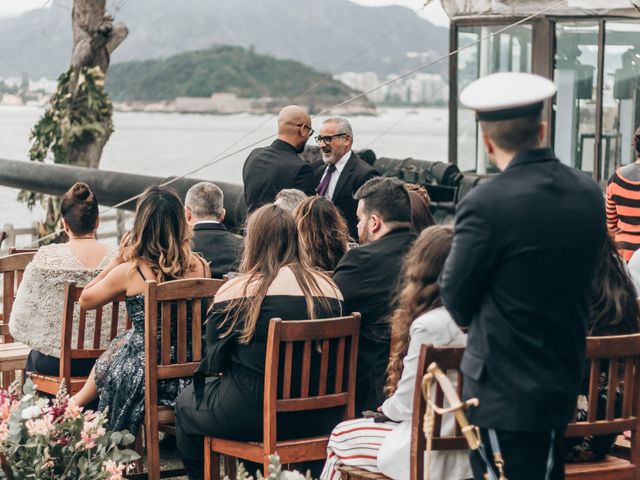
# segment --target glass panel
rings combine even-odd
[[[500,71],[531,72],[532,56],[531,52],[532,38],[532,30],[530,25],[520,25],[486,39],[479,44],[469,47],[458,54],[457,78],[458,86],[458,96],[465,87],[478,78]],[[474,113],[458,104],[457,116],[458,128],[457,135],[458,147],[457,164],[462,171],[475,171],[479,173],[486,173],[487,169],[491,169],[482,144],[478,140],[478,128]],[[458,27],[458,48],[469,45],[505,27],[503,26],[473,26],[471,27]]]
[[[640,124],[640,39],[638,33],[640,29],[640,22],[607,22],[605,30],[604,80],[603,95],[603,119],[601,168],[601,178],[605,180],[609,178],[618,166],[633,162],[636,157],[632,144],[635,130]]]
[[[555,99],[554,112],[555,119],[553,128],[554,148],[556,154],[563,163],[587,172],[593,172],[594,159],[597,71],[598,39],[598,22],[564,22],[556,24],[556,41],[557,45],[554,76],[558,91]]]

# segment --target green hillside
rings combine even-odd
[[[172,100],[179,96],[198,97],[206,97],[216,92],[234,93],[242,97],[256,98],[261,97],[300,97],[313,83],[322,82],[313,92],[312,97],[317,97],[343,99],[353,94],[353,90],[341,83],[332,79],[330,75],[318,72],[296,61],[275,59],[274,57],[256,54],[254,51],[234,46],[219,46],[210,49],[183,53],[161,60],[133,61],[111,65],[107,78],[107,89],[115,101],[150,101]]]

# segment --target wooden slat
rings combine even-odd
[[[328,369],[330,349],[330,341],[326,338],[322,343],[321,359],[320,366],[320,372],[318,389],[318,393],[320,396],[325,395],[327,391],[328,375]]]
[[[593,435],[603,435],[607,434],[618,433],[635,428],[637,420],[634,416],[627,419],[615,419],[610,421],[604,420],[589,422],[578,422],[569,424],[565,432],[565,436],[570,437],[577,437]]]
[[[284,366],[282,383],[283,385],[283,390],[282,397],[285,399],[289,399],[291,396],[292,368],[293,358],[293,342],[285,342],[285,349]]]
[[[636,366],[635,358],[624,358],[624,385],[623,392],[622,413],[622,417],[629,417],[632,413],[632,403],[634,388],[634,377]]]
[[[312,340],[320,338],[326,339],[345,337],[351,334],[354,321],[352,317],[336,317],[329,319],[297,321],[291,321],[283,335],[282,341],[301,341]],[[333,326],[331,331],[327,333],[324,320],[338,320]]]
[[[177,303],[177,320],[176,324],[177,328],[177,363],[185,363],[187,360],[187,300],[179,300]],[[163,330],[162,335],[169,335],[170,331],[164,332]]]
[[[199,364],[199,362],[191,362],[183,364],[159,365],[158,368],[158,379],[161,380],[184,377],[191,377],[195,371]]]
[[[588,415],[587,422],[595,422],[597,418],[597,407],[600,376],[600,362],[597,358],[591,361],[590,372],[590,377],[588,395]]]
[[[339,338],[338,343],[335,368],[336,368],[335,384],[334,393],[338,394],[339,393],[343,392],[344,366],[345,368],[345,350],[346,338]]]
[[[192,302],[192,356],[192,361],[200,361],[202,357],[202,302],[199,298]]]
[[[85,309],[80,308],[78,324],[78,328],[77,349],[84,349],[85,334],[86,326],[86,317],[87,313]]]
[[[599,358],[618,358],[638,355],[638,346],[640,342],[640,334],[634,334],[632,335],[596,337],[589,337],[586,348],[587,353],[587,357],[592,359]]]
[[[610,361],[609,367],[608,382],[608,392],[606,406],[606,420],[613,420],[615,416],[615,409],[617,394],[616,395],[618,384],[618,375],[619,363],[617,358],[615,358]]]
[[[161,365],[169,365],[171,362],[170,357],[171,337],[170,339],[171,323],[171,302],[162,302],[161,305],[161,346]],[[154,319],[147,319],[147,321],[154,321]]]
[[[309,396],[310,371],[311,357],[311,351],[312,343],[309,339],[303,343],[304,345],[302,362],[301,381],[301,397],[305,398]]]
[[[277,400],[277,412],[288,412],[310,410],[324,408],[331,408],[346,405],[348,398],[348,393],[341,393],[339,394],[333,394],[320,397],[319,396],[302,398],[286,399]]]
[[[109,339],[111,340],[117,336],[119,320],[119,302],[112,302],[111,305],[112,310],[111,313],[110,338]]]
[[[100,343],[102,331],[102,327],[103,307],[98,307],[96,310],[94,326],[93,339],[93,348],[96,349],[100,348]]]
[[[106,350],[102,349],[82,349],[80,350],[76,349],[72,349],[70,353],[72,359],[89,359],[93,358],[97,359]]]
[[[435,404],[443,408],[444,404],[444,393],[437,382],[434,384],[435,390]],[[434,424],[433,431],[436,436],[441,436],[443,432],[441,431],[442,423],[442,415],[434,415]]]

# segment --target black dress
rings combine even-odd
[[[263,433],[263,409],[264,369],[269,319],[297,320],[308,318],[305,300],[302,296],[273,295],[264,298],[257,323],[254,337],[248,345],[238,343],[238,330],[220,340],[218,327],[225,316],[224,309],[228,302],[216,303],[209,315],[206,332],[206,352],[198,372],[222,373],[222,376],[206,378],[200,393],[196,394],[197,389],[192,384],[182,392],[176,402],[176,431],[178,448],[186,466],[192,472],[199,472],[202,467],[203,455],[203,436],[207,435],[242,441],[260,441]],[[331,409],[326,411],[289,413],[278,416],[278,438],[290,438],[326,434],[342,419],[342,410]],[[329,311],[316,299],[315,306],[318,318],[328,318],[341,315],[342,301],[329,298]],[[292,395],[299,387],[299,376],[292,372]],[[316,370],[312,359],[312,372]],[[329,365],[329,376],[333,370]],[[314,385],[313,377],[309,385]]]

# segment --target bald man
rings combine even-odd
[[[273,202],[279,191],[292,188],[298,189],[309,195],[315,195],[315,182],[313,168],[297,155],[302,152],[306,143],[313,132],[309,115],[303,108],[293,105],[283,107],[278,116],[278,137],[270,146],[254,149],[246,159],[243,169],[244,194],[249,213],[267,203]]]

